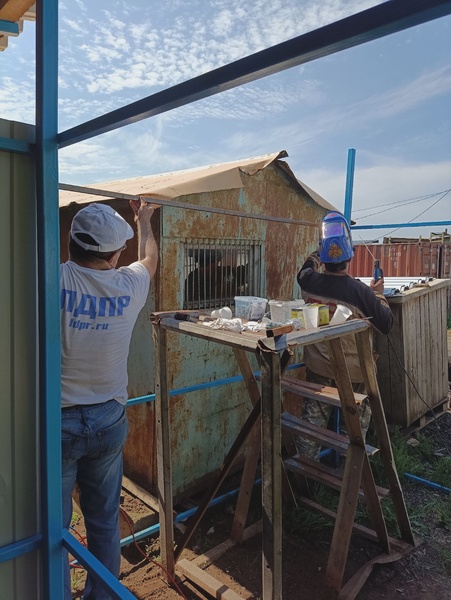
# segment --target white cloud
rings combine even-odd
[[[411,109],[437,96],[451,91],[451,69],[448,65],[438,69],[427,72],[399,87],[364,101],[365,115],[373,115],[373,118],[381,118],[392,117]]]
[[[11,77],[1,77],[0,94],[1,118],[15,121],[31,123],[35,123],[35,86],[34,81],[22,81],[14,79]]]

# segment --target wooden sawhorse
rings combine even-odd
[[[152,317],[155,347],[156,423],[158,480],[158,491],[160,510],[160,543],[162,564],[172,578],[175,574],[175,565],[210,503],[229,472],[239,451],[251,437],[253,442],[248,448],[230,538],[240,540],[244,530],[251,492],[261,448],[262,500],[262,576],[263,600],[282,600],[282,491],[290,490],[281,459],[281,431],[282,377],[291,357],[290,347],[312,344],[321,341],[329,341],[337,369],[337,383],[349,436],[348,454],[326,577],[330,588],[337,596],[342,589],[342,581],[358,497],[362,486],[372,515],[377,537],[386,553],[390,557],[391,547],[360,429],[354,398],[339,338],[344,335],[355,334],[359,348],[362,370],[371,405],[382,458],[387,476],[402,539],[411,548],[414,542],[398,476],[394,464],[389,437],[373,367],[368,334],[368,323],[362,320],[354,320],[337,326],[298,331],[273,337],[263,337],[249,332],[237,333],[221,330],[214,330],[197,323],[176,320],[171,313],[154,313]],[[172,475],[170,440],[170,410],[167,377],[167,331],[189,335],[228,346],[232,348],[244,379],[253,407],[209,490],[205,494],[196,514],[192,517],[181,541],[174,550]],[[255,353],[261,368],[261,386],[255,379],[247,357],[247,352]],[[179,561],[184,563],[184,575],[199,584],[197,570],[189,568],[188,561]],[[231,593],[223,598],[239,598],[237,594]]]

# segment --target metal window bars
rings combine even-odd
[[[263,273],[262,273],[264,245],[261,241],[249,240],[209,239],[186,239],[184,243],[184,309],[212,309],[224,306],[234,306],[234,296],[245,295],[252,295],[261,296],[263,284]]]

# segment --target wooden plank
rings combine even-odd
[[[407,546],[400,551],[389,554],[382,554],[377,556],[366,563],[351,577],[341,589],[337,600],[354,600],[371,573],[372,569],[375,564],[388,564],[401,559],[409,552],[413,550],[413,546]]]
[[[283,325],[272,328],[266,329],[266,337],[275,337],[288,333],[292,332],[294,329],[292,325]]]
[[[257,422],[247,444],[247,450],[234,517],[230,533],[230,537],[234,540],[240,540],[243,534],[246,522],[248,511],[260,454],[261,433],[260,424]],[[236,359],[253,406],[261,401],[259,386],[254,375],[245,351],[235,348],[234,351]]]
[[[337,514],[332,510],[327,508],[308,498],[302,497],[299,501],[300,504],[332,520],[336,520]],[[353,532],[360,536],[365,538],[377,544],[378,542],[378,536],[374,530],[354,522],[353,527]],[[412,549],[412,546],[401,540],[391,537],[389,539],[391,550],[396,552],[404,550],[408,548]]]
[[[324,402],[341,409],[341,403],[337,388],[332,387],[296,379],[289,377],[284,377],[282,380],[282,389],[312,399]],[[354,393],[354,399],[357,405],[361,404],[363,400],[367,398],[366,394]]]
[[[363,445],[365,441],[361,430],[359,414],[354,399],[354,394],[350,378],[348,372],[341,340],[337,339],[329,342],[334,362],[335,381],[338,388],[342,405],[342,410],[351,444]],[[362,485],[364,490],[366,502],[381,543],[384,548],[389,552],[388,541],[388,534],[385,522],[368,459],[366,452],[363,462]],[[365,355],[362,361],[367,361],[364,366],[366,370],[370,369],[374,371],[374,365],[372,356]],[[363,334],[369,341],[369,332]]]
[[[170,317],[163,317],[159,322],[163,328],[168,330],[187,334],[202,339],[216,342],[236,348],[255,352],[259,337],[258,335],[244,332],[239,333],[225,330],[214,329],[199,323],[195,323],[180,321]]]
[[[149,507],[156,512],[159,512],[159,504],[157,499],[144,489],[132,481],[128,477],[123,476],[122,481],[122,486],[126,491],[140,500]]]
[[[298,455],[295,456],[284,461],[285,467],[290,471],[299,473],[337,490],[341,490],[343,478],[336,470],[317,461]],[[375,487],[378,497],[387,497],[389,494],[389,490],[376,485]],[[359,493],[361,497],[364,497],[363,486]]]
[[[282,600],[282,491],[281,487],[282,477],[282,467],[280,455],[281,449],[281,408],[282,402],[280,357],[278,353],[262,351],[258,355],[261,371],[262,382],[261,387],[262,403],[261,426],[262,448],[261,452],[262,458],[261,462],[262,478],[263,533],[262,547],[263,555],[262,600]]]
[[[371,517],[374,528],[378,536],[379,542],[384,550],[388,553],[390,552],[389,537],[380,500],[379,492],[376,486],[368,457],[365,453],[364,463],[363,466],[361,486],[362,486],[366,503]]]
[[[355,404],[352,386],[342,345],[341,339],[335,339],[329,341],[330,355],[333,359],[334,369],[334,379],[339,392],[342,407],[342,411],[346,426],[348,436],[351,443],[359,445],[363,447],[365,442],[361,431],[359,415]]]
[[[363,320],[355,319],[339,325],[319,327],[312,329],[307,329],[299,330],[286,334],[286,338],[288,346],[304,346],[341,337],[343,335],[359,332],[369,328],[369,323]],[[258,343],[262,350],[277,351],[275,340],[276,338],[261,338]]]
[[[246,351],[235,347],[234,352],[237,363],[243,377],[243,380],[249,395],[253,407],[261,399],[259,386],[248,359]]]
[[[193,559],[192,563],[202,569],[207,567],[220,558],[230,549],[237,545],[238,541],[229,538],[220,544]],[[245,529],[239,543],[244,542],[254,537],[262,532],[262,522],[258,521]]]
[[[155,351],[155,408],[156,430],[157,466],[158,479],[157,480],[159,503],[160,535],[160,553],[162,564],[166,572],[167,581],[174,577],[175,572],[173,513],[172,474],[170,423],[170,412],[169,391],[167,377],[167,339],[166,332],[158,325],[154,323],[153,332]]]
[[[425,284],[416,286],[410,289],[403,292],[401,296],[395,296],[390,298],[389,301],[390,304],[402,304],[409,303],[413,298],[417,298],[431,293],[431,291],[436,291],[440,290],[449,286],[449,279],[436,279],[436,280],[429,282]]]
[[[359,354],[359,358],[366,391],[367,391],[372,412],[373,423],[376,433],[380,450],[381,458],[388,481],[395,511],[402,539],[409,543],[414,544],[413,534],[410,523],[398,474],[396,468],[387,425],[384,412],[381,401],[376,377],[374,367],[372,361],[372,350],[370,344],[368,335],[362,334],[356,334],[356,343]]]
[[[187,578],[218,600],[243,600],[243,596],[238,594],[229,588],[209,574],[205,572],[190,561],[186,559],[183,559],[178,562],[178,567]]]
[[[346,453],[350,443],[348,437],[322,427],[317,426],[303,419],[300,419],[288,413],[281,414],[281,421],[283,429],[295,435],[304,436],[312,440],[317,441],[324,446],[332,449],[342,454]],[[365,449],[368,454],[372,455],[379,451],[378,449],[366,443]]]
[[[355,515],[361,481],[361,477],[365,452],[363,447],[352,443],[349,447],[346,458],[342,490],[340,496],[337,514],[331,545],[326,572],[326,586],[338,594],[341,588]]]
[[[230,538],[237,541],[241,539],[244,531],[256,474],[258,464],[260,455],[261,437],[261,431],[260,424],[256,423],[249,438],[245,463],[244,465],[236,507],[232,525],[230,532]]]

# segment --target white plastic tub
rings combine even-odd
[[[235,316],[242,319],[259,321],[258,320],[262,319],[266,311],[267,299],[253,296],[234,296],[235,304]]]
[[[289,321],[292,317],[291,310],[302,306],[303,302],[302,300],[291,300],[287,301],[279,300],[270,300],[269,303],[270,307],[271,321],[278,323],[285,323]]]

